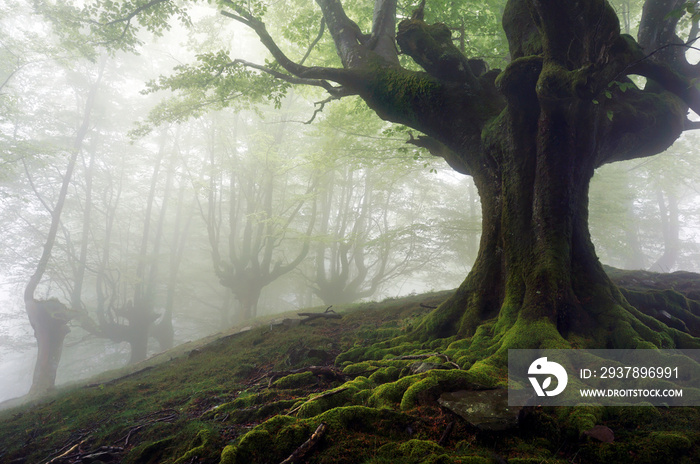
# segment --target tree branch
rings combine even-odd
[[[299,64],[288,58],[268,33],[265,24],[251,15],[240,7],[227,0],[223,2],[230,8],[234,10],[237,14],[231,13],[225,10],[220,11],[222,15],[240,22],[251,28],[258,36],[262,43],[268,50],[276,61],[287,71],[295,76],[307,79],[330,80],[342,84],[348,82],[348,74],[341,69],[320,67],[307,67]]]
[[[473,89],[479,89],[480,85],[476,77],[472,72],[467,59],[452,42],[451,33],[448,27],[443,24],[428,25],[420,19],[403,20],[398,27],[397,40],[402,52],[408,55],[430,74],[440,80],[451,82],[463,82]]]
[[[129,23],[132,19],[140,13],[158,4],[162,3],[166,3],[171,0],[152,0],[147,3],[138,7],[132,11],[127,15],[104,23],[94,22],[97,24],[103,26],[108,26],[117,24],[123,22]],[[128,28],[128,24],[126,27]]]
[[[348,17],[340,1],[338,0],[315,0],[321,9],[330,33],[336,46],[336,50],[344,67],[349,68],[357,67],[363,63],[367,53],[366,45],[368,37],[364,35],[358,25]]]
[[[700,114],[700,91],[685,78],[667,66],[652,60],[644,59],[637,62],[626,69],[629,74],[638,74],[648,78],[659,84],[668,91],[674,94],[685,102],[696,113]]]
[[[316,38],[312,42],[307,50],[307,51],[298,64],[303,65],[306,60],[309,56],[313,49],[318,43],[321,39],[324,33],[325,29],[325,20],[326,19],[322,18],[320,23],[319,32]]]
[[[434,156],[443,158],[451,168],[465,175],[471,175],[471,171],[465,164],[462,159],[455,154],[451,149],[439,141],[433,138],[427,136],[419,135],[418,138],[414,138],[412,133],[409,131],[409,139],[406,143],[419,147],[424,148],[430,152]]]
[[[341,87],[335,87],[325,80],[321,79],[316,79],[302,78],[288,75],[261,65],[256,64],[242,59],[236,59],[222,68],[221,73],[228,66],[234,66],[238,64],[266,73],[276,78],[283,80],[292,84],[308,85],[320,87],[332,94],[337,94]]]
[[[375,0],[373,19],[373,23],[371,37],[367,45],[369,49],[374,51],[390,63],[397,66],[399,65],[397,49],[395,41],[396,25],[396,0]]]
[[[27,178],[31,188],[42,205],[50,214],[53,214],[53,208],[50,207],[38,190],[28,169],[25,158],[23,156],[22,161]]]

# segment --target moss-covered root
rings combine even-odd
[[[281,462],[305,442],[320,423],[324,422],[328,425],[326,435],[331,437],[320,441],[319,446],[332,447],[325,450],[326,455],[335,453],[338,459],[348,463],[353,456],[360,462],[369,458],[371,451],[362,440],[365,434],[370,434],[376,442],[381,443],[390,439],[403,440],[408,438],[410,430],[409,426],[414,419],[406,415],[389,410],[357,406],[347,406],[334,408],[312,418],[300,419],[288,416],[276,416],[259,425],[242,437],[237,444],[226,446],[221,454],[221,464],[251,464],[273,462]]]

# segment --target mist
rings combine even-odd
[[[328,100],[321,89],[268,81],[261,91],[254,68],[227,66],[207,75],[187,64],[198,58],[214,67],[230,58],[263,64],[269,57],[254,34],[207,7],[191,10],[192,28],[177,24],[157,37],[143,31],[128,49],[105,50],[80,42],[23,3],[12,2],[1,8],[0,93],[0,262],[0,401],[26,394],[31,389],[38,345],[25,310],[24,289],[44,264],[32,296],[38,301],[57,303],[67,330],[54,382],[60,385],[139,361],[183,343],[237,327],[266,323],[280,313],[455,288],[463,281],[478,253],[482,211],[472,178],[459,174],[417,144],[409,128],[383,121],[356,96]],[[590,192],[590,224],[596,250],[603,264],[625,269],[646,269],[659,272],[700,271],[700,163],[696,134],[682,136],[667,152],[652,159],[611,164],[597,171]],[[47,263],[41,261],[53,224],[56,230]],[[319,64],[329,59],[327,55],[311,57]],[[216,55],[223,46],[229,56]]]

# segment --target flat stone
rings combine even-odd
[[[502,431],[517,427],[520,413],[522,406],[508,406],[508,392],[504,389],[491,389],[489,390],[464,390],[443,393],[438,400],[439,404],[457,414],[477,428],[484,431]]]
[[[429,371],[438,368],[437,364],[419,361],[412,363],[409,367],[411,374],[417,374]]]
[[[614,443],[614,433],[609,427],[601,425],[596,425],[591,429],[584,431],[583,434],[604,443]]]

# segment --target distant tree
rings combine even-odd
[[[270,138],[261,133],[250,133],[244,138],[244,122],[237,118],[232,130],[222,130],[222,122],[212,119],[208,128],[210,139],[208,147],[210,158],[206,207],[202,205],[202,216],[206,222],[215,272],[221,284],[230,289],[240,304],[239,322],[256,317],[257,306],[262,290],[272,282],[295,269],[309,253],[310,235],[316,217],[316,202],[313,192],[317,183],[316,176],[296,178],[298,169],[294,164],[298,162],[286,154],[285,124],[278,124]],[[301,244],[294,251],[285,246],[291,241]],[[302,224],[302,230],[295,230],[296,224]]]
[[[427,243],[419,244],[413,229],[416,225],[402,223],[395,204],[401,202],[400,192],[392,192],[392,187],[398,187],[398,182],[392,184],[385,179],[374,179],[387,174],[367,168],[359,169],[346,165],[327,173],[319,186],[320,204],[319,226],[316,234],[314,250],[315,272],[311,283],[315,293],[326,304],[348,303],[375,294],[382,284],[400,275],[408,275],[422,264],[418,258],[420,247],[427,247]]]

